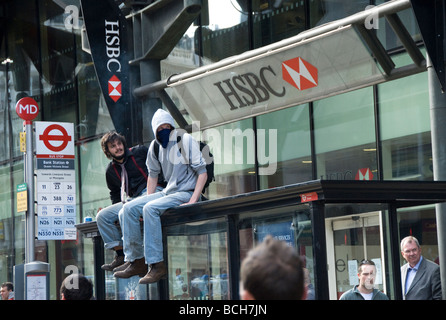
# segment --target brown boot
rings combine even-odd
[[[165,279],[167,275],[167,269],[163,260],[161,262],[153,264],[151,266],[148,273],[138,282],[141,284],[145,284],[154,283],[160,280],[161,279]]]
[[[113,271],[114,273],[120,271],[124,271],[131,263],[132,262],[128,261],[123,264],[119,266],[114,268]]]
[[[102,270],[109,271],[113,271],[114,268],[118,267],[123,264],[124,264],[124,256],[120,256],[116,255],[114,259],[111,263],[102,265],[101,268]]]
[[[142,277],[147,273],[148,267],[146,263],[144,258],[140,258],[142,259],[137,259],[134,261],[130,263],[130,264],[125,270],[116,272],[114,273],[114,277],[119,278],[129,278],[135,275],[139,275],[137,276]]]

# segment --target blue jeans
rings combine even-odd
[[[160,216],[168,209],[180,205],[189,201],[194,191],[182,191],[167,195],[162,191],[149,195],[145,195],[125,204],[119,214],[123,236],[123,243],[125,260],[132,262],[137,259],[145,258],[147,264],[153,264],[163,260],[163,247],[161,221]],[[140,218],[143,217],[144,233],[144,237],[141,236]]]
[[[123,206],[122,201],[109,206],[99,211],[96,217],[96,220],[98,228],[104,243],[104,247],[107,249],[112,249],[115,247],[123,245],[122,236],[121,232],[116,224],[119,219],[119,214]],[[148,189],[144,188],[138,197],[129,199],[130,202],[146,194]],[[160,191],[163,188],[158,187]]]

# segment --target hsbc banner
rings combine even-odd
[[[252,58],[239,61],[227,66],[213,70],[209,70],[199,75],[174,82],[169,86],[194,120],[200,121],[200,128],[204,129],[284,108],[294,106],[376,83],[384,80],[384,75],[352,26],[347,26],[320,36],[306,40],[261,54]]]
[[[127,122],[129,118],[129,109],[131,98],[129,79],[129,64],[127,34],[127,23],[123,14],[116,4],[114,0],[81,0],[81,6],[85,25],[95,69],[100,86],[111,117],[116,130],[122,134],[126,134]]]
[[[76,193],[75,172],[74,123],[39,122],[35,122],[36,150],[36,170],[37,218],[37,236],[39,240],[76,240],[77,236],[77,232],[75,227],[76,221]]]

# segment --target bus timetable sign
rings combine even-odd
[[[38,213],[37,226],[37,236],[39,240],[75,240],[77,236],[75,225],[76,221],[76,196],[75,173],[74,126],[73,123],[53,122],[44,122],[38,121],[36,124],[37,192]]]

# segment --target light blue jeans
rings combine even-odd
[[[116,223],[119,219],[119,214],[123,207],[122,201],[109,206],[99,211],[96,217],[96,220],[98,228],[104,243],[104,247],[107,249],[112,249],[115,247],[123,245],[122,234],[118,227]],[[147,189],[145,187],[138,197],[129,199],[128,202],[131,202],[147,193]],[[161,191],[163,188],[157,186],[157,191]],[[119,221],[121,225],[123,224]]]
[[[168,209],[180,205],[189,201],[194,191],[182,191],[166,195],[163,191],[149,195],[145,195],[137,198],[132,201],[125,204],[119,214],[121,226],[123,234],[123,243],[125,258],[126,261],[132,261],[145,257],[146,264],[153,264],[163,260],[163,247],[161,221],[160,216]],[[144,233],[144,237],[141,236],[140,218],[143,217]]]

